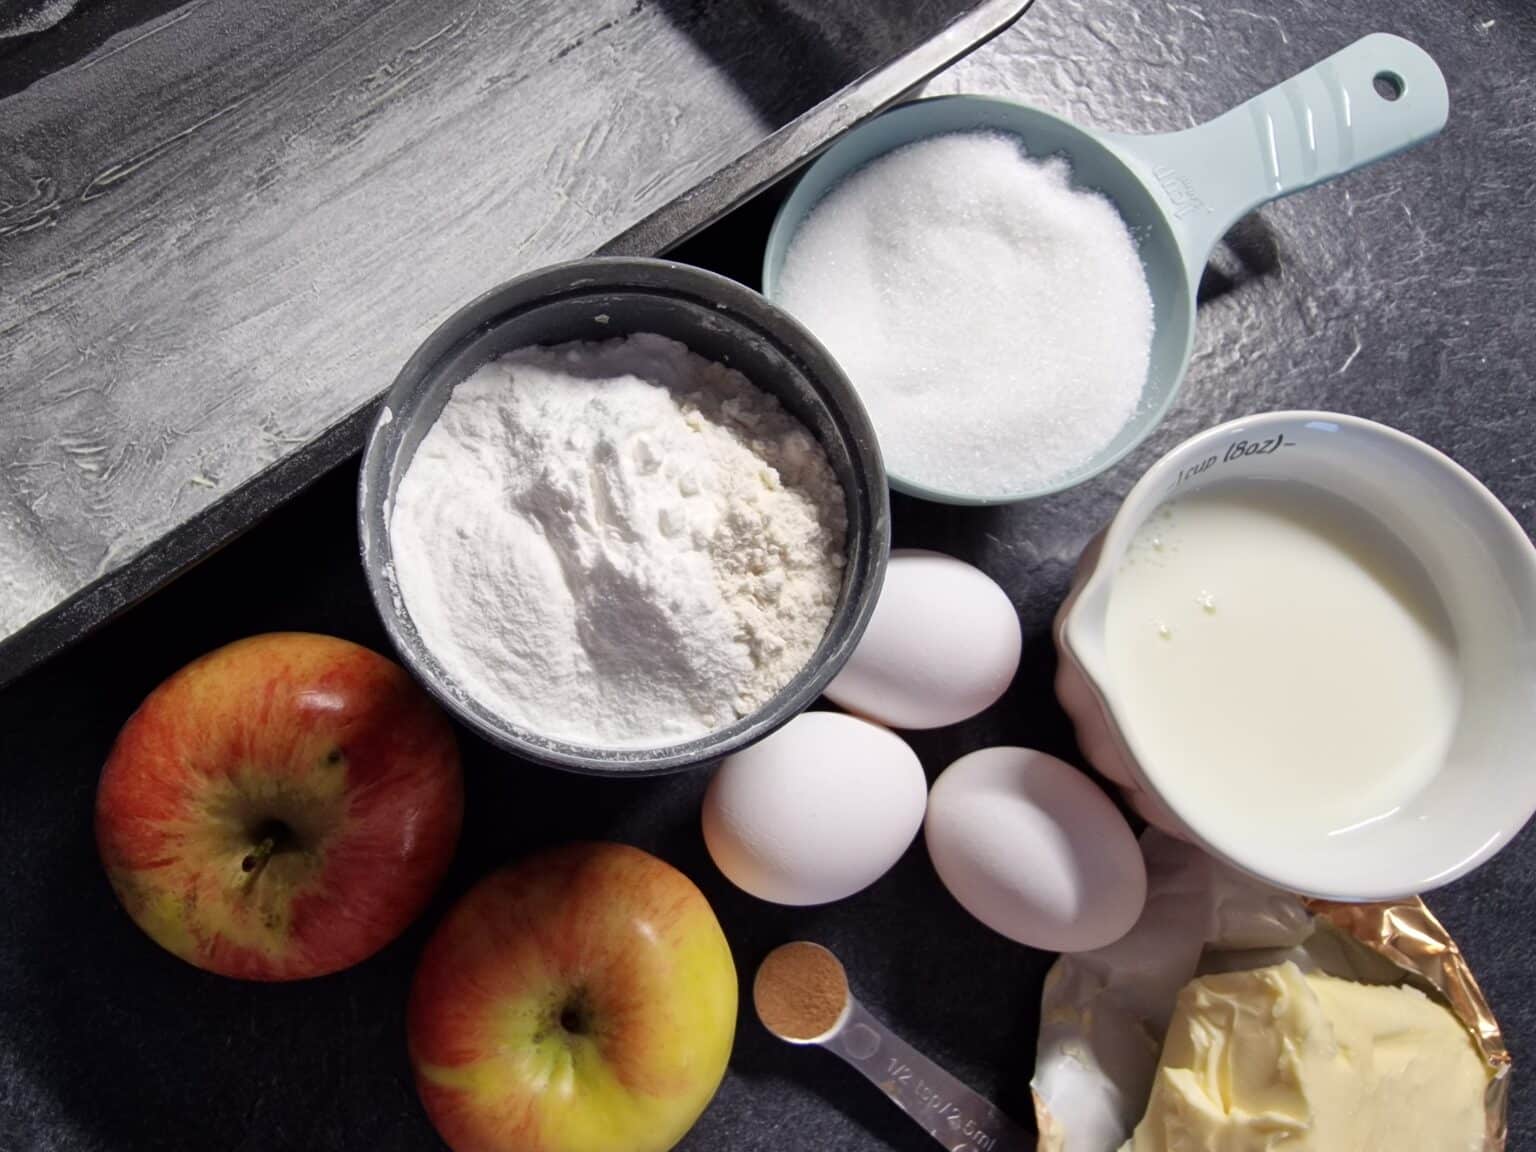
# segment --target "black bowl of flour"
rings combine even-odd
[[[845,375],[823,346],[801,325],[755,292],[717,275],[670,261],[603,258],[572,262],[539,270],[497,287],[461,309],[435,330],[397,376],[372,427],[363,461],[359,491],[360,540],[367,579],[382,621],[404,663],[455,716],[496,745],[532,760],[567,770],[604,775],[653,775],[709,763],[761,739],[810,705],[849,657],[872,613],[889,550],[888,487],[872,424]],[[581,342],[603,342],[647,333],[677,341],[704,359],[739,371],[755,388],[773,397],[816,438],[842,490],[846,522],[840,588],[826,628],[809,659],[785,685],[752,710],[712,730],[677,742],[618,747],[549,735],[509,719],[477,689],[468,689],[426,641],[401,592],[396,546],[420,549],[419,541],[394,541],[391,524],[403,478],[456,388],[484,366],[516,350]]]

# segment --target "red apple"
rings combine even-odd
[[[109,880],[128,913],[158,944],[200,968],[244,979],[279,980],[317,976],[355,965],[392,940],[420,913],[449,864],[460,828],[464,800],[455,739],[447,719],[398,665],[366,648],[328,636],[292,633],[256,636],[213,651],[181,669],[155,689],[123,727],[104,767],[96,799],[96,835]]]
[[[455,1152],[665,1152],[690,1128],[715,1094],[731,1051],[737,1007],[737,980],[729,946],[705,897],[683,873],[641,850],[617,844],[575,844],[540,855],[486,877],[451,910],[428,944],[415,979],[408,1010],[410,1052],[420,1096],[436,1129]]]

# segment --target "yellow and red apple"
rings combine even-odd
[[[737,1007],[737,980],[729,946],[705,897],[683,873],[641,850],[618,844],[574,844],[539,855],[486,877],[452,909],[427,945],[414,982],[408,1012],[410,1053],[420,1095],[433,1124],[454,1152],[665,1152],[693,1125],[720,1085],[732,1045]]]
[[[337,971],[363,960],[395,938],[423,909],[450,862],[462,821],[463,795],[456,743],[447,719],[398,665],[366,648],[329,636],[289,633],[255,636],[211,652],[172,675],[150,694],[120,732],[102,773],[96,803],[96,837],[110,882],[132,919],[160,945],[196,966],[225,975],[262,980],[296,979]]]

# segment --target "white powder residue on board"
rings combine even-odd
[[[47,30],[62,21],[76,6],[79,0],[11,0],[0,3],[0,40],[28,35]]]
[[[536,734],[594,747],[639,748],[684,741],[723,727],[765,702],[804,666],[822,638],[841,590],[847,518],[843,491],[820,444],[802,424],[743,376],[658,335],[640,334],[610,341],[525,349],[491,362],[461,382],[419,446],[397,491],[391,525],[397,585],[416,629],[453,681],[489,710]]]
[[[1153,323],[1151,296],[1133,238],[1114,206],[1104,196],[1073,187],[1065,161],[1029,159],[1015,136],[972,131],[929,138],[880,157],[833,188],[792,237],[782,270],[777,299],[824,341],[848,373],[870,411],[891,473],[921,485],[975,495],[999,496],[1042,488],[1082,467],[1114,440],[1136,410],[1147,374]]]

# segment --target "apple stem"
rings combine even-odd
[[[276,848],[276,841],[274,837],[269,835],[262,840],[242,861],[242,869],[245,873],[252,874],[258,873],[272,855]]]

